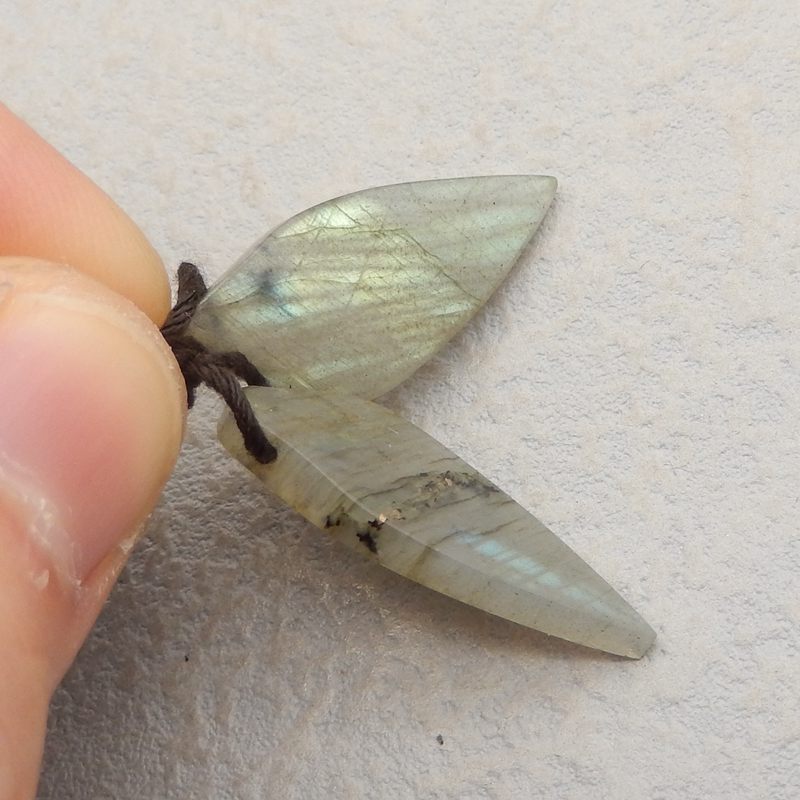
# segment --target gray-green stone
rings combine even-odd
[[[239,432],[229,418],[221,424],[220,437],[225,446],[258,476],[264,485],[320,528],[347,545],[372,557],[389,569],[454,598],[515,622],[583,645],[634,658],[642,657],[656,636],[650,627],[613,589],[553,533],[477,471],[412,424],[370,401],[348,396],[278,389],[247,389],[260,423],[279,450],[277,461],[267,466],[256,463],[244,450]]]
[[[466,178],[399,184],[356,192],[306,210],[278,227],[238,261],[205,298],[193,320],[190,332],[212,349],[242,351],[276,386],[335,389],[371,399],[385,393],[409,376],[467,323],[502,281],[542,221],[556,190],[555,178],[531,175]]]

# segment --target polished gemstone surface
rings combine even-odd
[[[212,349],[242,351],[274,385],[295,388],[335,389],[371,399],[385,393],[409,376],[467,323],[501,282],[539,226],[553,198],[557,184],[553,177],[531,175],[464,178],[400,184],[361,191],[332,200],[300,213],[274,230],[238,261],[207,295],[192,322],[191,333]]]
[[[244,450],[240,435],[230,418],[221,422],[220,437],[224,445],[259,477],[263,484],[328,534],[400,574],[447,595],[513,621],[580,644],[633,658],[642,657],[656,636],[650,627],[616,592],[554,534],[495,485],[427,434],[383,407],[353,396],[278,389],[251,388],[246,391],[261,424],[278,448],[278,460],[267,466],[256,463]]]

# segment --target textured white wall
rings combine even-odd
[[[54,703],[41,794],[42,798],[425,798],[470,800],[512,798],[796,798],[800,792],[798,505],[800,380],[798,234],[800,183],[800,11],[794,2],[592,2],[528,0],[377,3],[372,0],[269,2],[3,2],[0,16],[0,76],[5,99],[102,185],[138,220],[170,265],[190,256],[217,274],[270,225],[318,200],[377,183],[465,174],[542,171],[560,178],[561,191],[531,254],[466,333],[390,398],[390,404],[471,461],[543,519],[629,598],[659,631],[658,645],[642,662],[626,662],[547,639],[452,602],[356,560],[260,491],[212,440],[216,407],[207,397],[192,415],[189,441],[153,524]]]

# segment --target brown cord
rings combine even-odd
[[[204,383],[221,396],[230,409],[243,438],[247,451],[262,464],[270,463],[276,458],[277,452],[264,433],[244,392],[240,381],[256,386],[269,386],[268,382],[258,370],[241,352],[214,353],[186,332],[200,302],[207,292],[206,285],[198,268],[192,263],[182,262],[178,270],[178,289],[176,302],[161,329],[161,333],[173,351],[185,381],[189,409],[193,406],[197,388]]]

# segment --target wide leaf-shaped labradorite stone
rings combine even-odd
[[[340,390],[370,399],[385,393],[409,376],[467,323],[500,283],[538,227],[553,198],[557,180],[544,176],[496,176],[417,182],[375,188],[340,197],[300,213],[274,230],[238,261],[203,300],[189,332],[211,349],[242,351],[276,386]]]
[[[257,475],[264,485],[318,526],[346,544],[376,558],[382,565],[423,585],[507,619],[583,645],[634,658],[641,657],[655,639],[653,630],[616,592],[554,534],[486,478],[418,428],[376,403],[350,396],[278,389],[249,388],[246,392],[261,425],[279,449],[277,461],[262,466],[245,452],[238,429],[229,418],[221,422],[220,437],[225,446]]]

